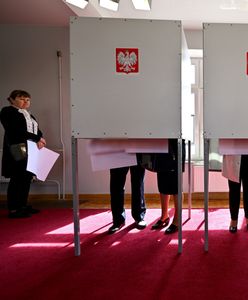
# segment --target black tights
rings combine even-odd
[[[241,156],[240,177],[240,182],[234,182],[230,180],[228,180],[229,190],[229,203],[231,219],[234,221],[238,220],[239,209],[240,205],[240,199],[241,185],[242,183],[243,191],[243,201],[245,218],[247,218],[248,220],[248,155],[243,155]]]

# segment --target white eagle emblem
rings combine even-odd
[[[135,66],[137,62],[137,58],[138,60],[136,53],[132,51],[132,52],[129,53],[128,49],[127,51],[126,49],[125,53],[121,51],[121,52],[118,53],[117,59],[119,66],[119,70],[125,72],[125,73],[129,73],[135,70]]]

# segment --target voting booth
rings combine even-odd
[[[152,143],[156,140],[166,140],[170,138],[178,139],[179,208],[182,208],[182,118],[181,107],[182,61],[186,56],[186,45],[180,21],[120,19],[73,17],[70,22],[71,82],[71,120],[72,142],[73,194],[75,254],[80,256],[80,227],[77,179],[77,156],[79,150],[77,144],[77,139],[104,140],[119,140],[140,142],[146,140]],[[179,252],[182,250],[181,224],[179,224]]]
[[[211,23],[209,24],[204,24],[203,36],[204,54],[204,115],[204,185],[205,221],[205,250],[208,250],[208,193],[209,151],[209,141],[212,139],[218,139],[221,147],[221,154],[246,154],[248,149],[247,145],[248,137],[247,115],[248,101],[247,103],[248,81],[248,48],[247,43],[248,25],[242,24],[219,24]]]

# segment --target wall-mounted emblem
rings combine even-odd
[[[132,73],[138,73],[139,71],[139,63],[138,48],[116,48],[116,72],[119,73],[127,73],[125,74]]]

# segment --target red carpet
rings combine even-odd
[[[68,209],[47,209],[29,219],[11,220],[7,219],[5,210],[0,212],[0,300],[20,300],[24,299],[47,300],[79,299],[90,300],[131,300],[135,299],[146,300],[204,299],[223,300],[248,299],[248,235],[242,223],[244,214],[240,210],[240,221],[238,234],[230,234],[227,229],[229,224],[229,211],[224,209],[210,210],[209,215],[209,252],[205,254],[203,244],[204,233],[203,217],[203,210],[192,210],[192,219],[187,221],[187,211],[183,211],[183,254],[177,254],[177,234],[169,236],[164,235],[162,231],[150,231],[151,225],[160,215],[160,209],[148,209],[146,219],[149,224],[145,230],[141,231],[133,228],[129,210],[127,210],[127,224],[120,232],[110,236],[105,233],[111,222],[111,213],[107,210],[81,210],[81,231],[82,253],[80,257],[74,257],[72,211]]]

